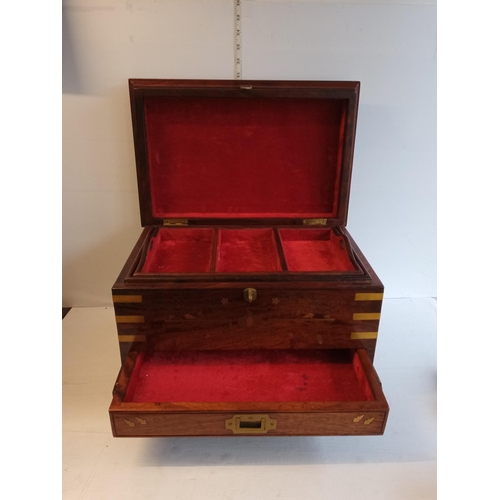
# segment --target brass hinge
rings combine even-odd
[[[325,218],[319,218],[315,219],[303,219],[303,225],[320,225],[322,226],[327,224],[327,219]]]
[[[163,221],[163,225],[166,226],[187,226],[188,224],[188,219],[164,219]]]

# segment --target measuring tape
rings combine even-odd
[[[234,0],[234,59],[235,57],[234,66],[234,75],[235,79],[242,79],[242,44],[241,15],[241,0]]]

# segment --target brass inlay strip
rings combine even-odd
[[[119,323],[145,323],[144,316],[125,316],[117,315],[116,318],[116,322]]]
[[[353,316],[353,320],[379,320],[382,314],[378,313],[354,313]]]
[[[116,303],[142,303],[142,296],[140,295],[114,295],[113,298],[113,302]]]
[[[384,293],[356,293],[355,296],[355,301],[382,301]]]
[[[378,336],[378,332],[352,332],[351,335],[351,340],[376,339]]]
[[[145,342],[146,340],[146,336],[144,335],[120,335],[118,336],[119,342],[129,343],[127,342]]]

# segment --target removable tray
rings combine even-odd
[[[110,408],[110,414],[114,436],[138,436],[265,435],[374,435],[383,433],[389,409],[378,378],[365,350],[281,350],[274,350],[134,352],[130,354],[117,379]]]
[[[232,228],[205,227],[201,228],[154,228],[144,244],[133,277],[149,280],[176,278],[184,274],[189,280],[199,277],[212,278],[254,274],[268,275],[273,274],[278,280],[289,275],[299,276],[304,273],[317,274],[334,277],[351,276],[361,278],[366,274],[352,250],[349,240],[340,228],[289,229],[285,228]]]

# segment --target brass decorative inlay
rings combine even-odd
[[[274,305],[278,305],[280,303],[280,299],[276,297],[277,298],[273,298],[272,300],[272,304]]]
[[[354,418],[353,417],[353,422],[356,423],[360,423],[364,417],[366,415],[361,415]],[[364,425],[368,425],[372,423],[375,419],[374,417],[366,419],[363,423]]]
[[[116,303],[142,303],[142,296],[140,295],[114,295],[113,298],[113,302]]]
[[[117,315],[116,318],[116,322],[119,323],[144,323],[145,321],[144,316],[138,316],[140,315],[134,316],[133,315],[127,316]]]
[[[119,341],[124,343],[131,342],[145,342],[146,340],[146,336],[144,335],[119,335],[118,337]]]
[[[256,300],[257,296],[257,291],[253,288],[246,288],[243,292],[244,298],[247,302],[251,303]]]
[[[327,219],[325,218],[315,218],[313,219],[303,219],[303,225],[326,225],[327,223]]]
[[[383,299],[383,293],[356,293],[355,296],[355,301],[382,301]]]
[[[221,304],[225,306],[229,304],[229,300],[226,298],[222,298],[221,300]]]
[[[378,336],[378,332],[352,332],[350,337],[351,339],[352,340],[376,339]]]
[[[271,430],[275,430],[277,426],[277,419],[272,419],[269,415],[257,414],[251,414],[249,415],[235,415],[230,419],[225,420],[225,429],[230,430],[236,434],[264,434]]]
[[[164,219],[163,221],[163,225],[166,226],[187,226],[188,224],[188,219]]]
[[[136,421],[140,423],[142,425],[146,425],[147,421],[146,423],[146,420],[138,417],[136,417]]]
[[[124,421],[127,425],[131,427],[135,427],[135,423],[129,420],[125,419],[124,420]]]
[[[353,316],[353,320],[379,320],[381,316],[381,313],[354,313]]]

